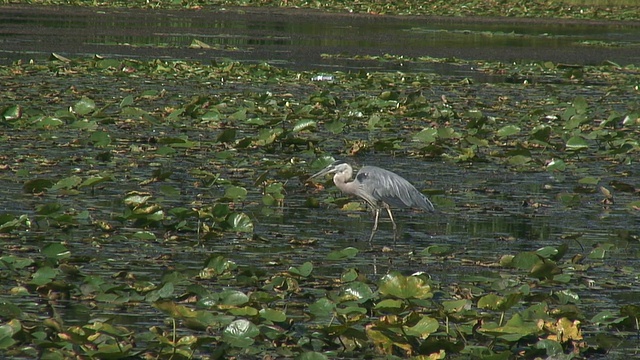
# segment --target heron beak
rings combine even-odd
[[[331,165],[329,165],[329,166],[314,174],[307,179],[307,181],[309,181],[313,179],[327,174],[331,172],[335,168]]]

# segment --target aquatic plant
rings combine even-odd
[[[593,240],[574,223],[551,236],[534,227],[526,240],[534,249],[505,245],[516,241],[495,226],[451,240],[446,238],[458,220],[433,218],[436,235],[425,240],[419,228],[393,245],[382,241],[369,247],[335,233],[329,219],[318,220],[319,207],[333,207],[354,217],[370,218],[356,202],[307,188],[302,181],[327,157],[337,155],[357,160],[372,156],[435,166],[435,161],[457,170],[488,168],[493,173],[554,178],[549,187],[564,186],[541,199],[514,199],[491,188],[480,175],[470,187],[422,184],[439,209],[464,216],[534,218],[597,207],[601,217],[616,216],[633,222],[638,212],[637,187],[629,177],[638,154],[638,68],[609,64],[568,69],[556,64],[482,63],[479,72],[510,75],[492,84],[422,73],[344,72],[297,72],[268,65],[223,61],[206,64],[177,61],[114,59],[68,59],[54,54],[49,62],[0,66],[3,103],[0,109],[3,142],[13,145],[2,153],[2,177],[7,201],[0,216],[2,295],[0,345],[6,356],[52,358],[115,358],[133,356],[154,358],[291,357],[315,359],[335,357],[466,357],[489,358],[584,357],[608,351],[637,331],[638,309],[629,303],[598,306],[592,299],[595,289],[607,287],[618,294],[635,290],[635,260],[624,256],[639,237],[634,230],[615,229]],[[469,251],[479,233],[498,246],[491,256],[480,258]],[[537,246],[536,236],[550,243]],[[438,280],[453,275],[455,281]]]

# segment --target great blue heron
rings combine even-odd
[[[390,207],[405,208],[416,208],[434,212],[433,204],[408,181],[395,173],[375,166],[364,166],[357,173],[355,179],[351,181],[353,170],[351,166],[343,161],[336,161],[312,176],[308,180],[328,174],[334,173],[333,182],[343,192],[350,195],[354,195],[361,198],[373,209],[375,218],[373,228],[369,240],[371,242],[377,230],[380,210],[386,208],[393,226],[395,240],[397,237],[397,226],[394,220]]]

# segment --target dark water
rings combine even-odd
[[[588,22],[503,19],[476,19],[375,16],[348,14],[328,14],[316,11],[242,8],[210,8],[202,10],[167,11],[98,9],[61,7],[2,6],[0,13],[0,62],[5,64],[18,60],[45,59],[53,52],[70,57],[99,55],[109,57],[119,57],[209,60],[224,57],[253,62],[267,62],[297,69],[356,69],[403,70],[414,66],[409,63],[342,60],[323,58],[321,54],[332,54],[381,56],[385,54],[414,57],[456,58],[467,60],[494,60],[506,62],[524,60],[548,61],[577,64],[598,64],[607,60],[623,65],[640,61],[640,25],[635,23]],[[439,73],[470,73],[468,69],[437,64],[423,70]],[[211,49],[189,48],[194,40],[205,42]]]

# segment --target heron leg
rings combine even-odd
[[[392,214],[392,212],[389,206],[385,203],[384,205],[387,211],[389,216],[392,223],[394,234],[394,240],[397,240],[398,236],[397,230],[397,226],[394,220],[394,218]]]
[[[376,208],[375,210],[374,208],[374,224],[369,240],[371,243],[377,230],[378,225],[379,215],[380,209]]]

